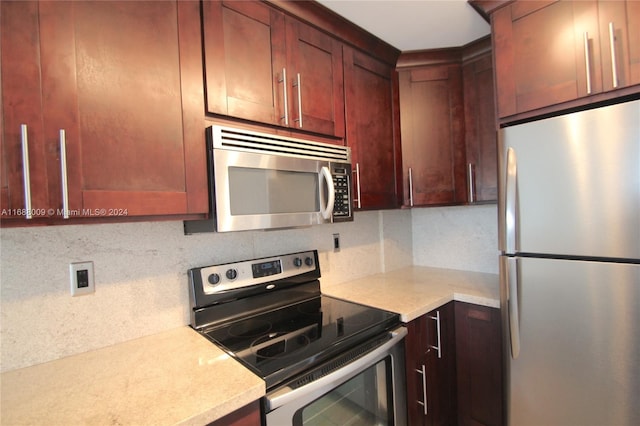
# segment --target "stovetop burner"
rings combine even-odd
[[[321,295],[316,251],[243,262],[245,270],[240,263],[193,269],[189,273],[193,305],[192,326],[267,381],[267,389],[309,368],[399,325],[399,315],[393,313]],[[234,288],[231,283],[226,283],[223,291],[218,294],[208,280],[206,285],[203,280],[212,275],[227,276],[225,271],[231,269],[236,271],[240,286]],[[259,270],[262,277],[266,270],[273,271],[273,276],[255,285],[250,277],[250,270]],[[314,260],[301,263],[307,266],[306,270],[296,273],[300,257]],[[270,268],[255,267],[265,264]],[[250,283],[244,285],[243,277]],[[200,291],[195,290],[193,286],[199,286]],[[287,278],[278,278],[288,274]]]

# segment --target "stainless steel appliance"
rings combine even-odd
[[[322,295],[320,291],[320,268],[316,251],[303,252],[191,269],[188,273],[191,304],[191,326],[265,380],[268,393],[261,404],[267,425],[298,425],[343,424],[406,425],[406,394],[404,378],[404,338],[407,333],[397,314]]]
[[[216,125],[206,128],[211,208],[211,220],[185,221],[185,234],[216,231],[220,232],[297,227],[352,220],[351,151],[348,147],[262,133]]]
[[[500,133],[500,181],[499,212],[501,295],[505,349],[507,410],[506,417],[509,425],[640,425],[640,235],[640,100],[625,102],[504,128]]]

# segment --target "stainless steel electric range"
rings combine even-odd
[[[320,289],[320,268],[316,250],[195,268],[188,271],[191,307],[191,326],[266,381],[267,393],[262,402],[263,420],[268,425],[326,424],[332,421],[341,424],[351,420],[355,424],[406,425],[406,395],[404,387],[404,339],[406,333],[398,314],[322,295]]]

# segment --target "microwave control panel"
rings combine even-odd
[[[352,220],[351,185],[351,174],[349,165],[334,165],[332,172],[333,180],[335,191],[335,197],[333,213],[333,221],[336,222]]]

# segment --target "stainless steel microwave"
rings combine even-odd
[[[215,125],[207,128],[208,169],[211,205],[210,219],[184,222],[185,234],[215,231],[219,232],[300,227],[353,220],[351,170],[351,150],[347,147]]]

